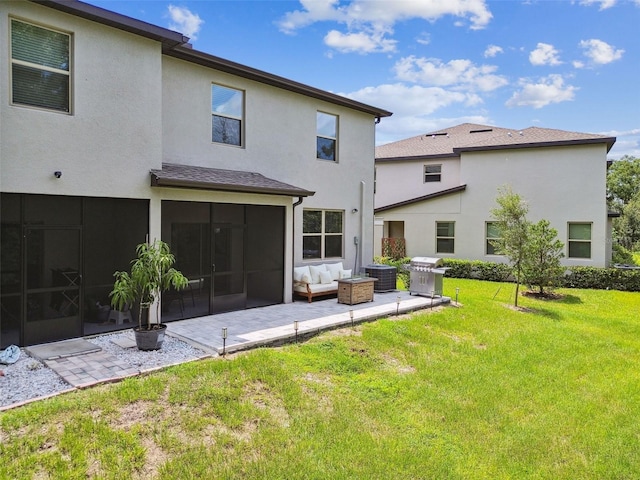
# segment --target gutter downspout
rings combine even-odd
[[[292,264],[292,272],[295,265],[295,238],[296,240],[295,233],[295,208],[303,203],[304,196],[299,196],[297,201],[293,203],[292,208]]]

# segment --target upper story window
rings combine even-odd
[[[71,80],[70,57],[71,35],[14,19],[11,19],[11,73],[12,103],[16,105],[23,105],[63,112],[70,112],[70,96]]]
[[[343,224],[344,212],[335,210],[303,210],[303,259],[310,259],[339,258],[343,257]]]
[[[338,116],[321,112],[317,112],[317,159],[333,161],[337,161],[338,120]]]
[[[568,223],[568,258],[574,258],[591,259],[591,231],[592,227],[591,223]]]
[[[212,86],[212,142],[241,146],[243,140],[242,135],[244,111],[244,92],[239,90],[214,84]]]
[[[441,171],[442,165],[424,165],[424,183],[435,182],[441,182]]]
[[[485,253],[488,255],[498,255],[496,247],[494,246],[494,242],[501,239],[500,229],[497,222],[486,222],[486,238],[485,242],[486,246]]]

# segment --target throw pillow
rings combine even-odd
[[[326,264],[327,271],[328,270],[331,274],[332,280],[337,280],[341,277],[339,275],[340,271],[344,269],[343,266],[342,262],[337,262],[339,263],[334,263]]]
[[[352,276],[352,269],[348,269],[350,270],[341,270],[339,275],[340,275],[339,279],[344,279],[351,278]]]
[[[303,274],[300,281],[303,283],[307,283],[307,284],[311,283],[311,279],[310,274],[305,274],[307,273]]]
[[[294,281],[302,281],[302,277],[305,273],[306,274],[310,277],[310,275],[309,266],[304,266],[300,267],[294,267],[294,271],[293,275]]]
[[[320,283],[320,272],[325,271],[326,271],[326,268],[324,264],[317,266],[309,266],[311,281],[312,284],[316,284]]]
[[[320,283],[323,284],[329,284],[333,282],[332,277],[330,272],[328,271],[321,271],[320,274]]]

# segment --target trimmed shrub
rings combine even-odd
[[[564,275],[560,280],[558,286],[568,288],[607,289],[626,291],[640,291],[640,269],[607,268],[589,267],[575,267],[568,267]],[[515,280],[511,274],[511,268],[508,264],[457,259],[443,259],[443,266],[448,268],[445,277],[474,279],[499,282],[514,282]],[[404,259],[405,264],[411,259]]]

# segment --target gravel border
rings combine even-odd
[[[21,348],[21,355],[16,363],[8,365],[0,365],[0,370],[4,375],[0,376],[0,409],[32,400],[58,394],[75,388],[65,381],[54,371],[37,359],[30,356],[25,350]],[[100,347],[106,352],[142,371],[146,371],[211,356],[204,351],[176,338],[166,335],[161,349],[154,351],[141,351],[134,347],[130,348],[123,348],[112,342],[118,342],[129,339],[133,341],[133,336],[131,332],[112,333],[85,339]]]

